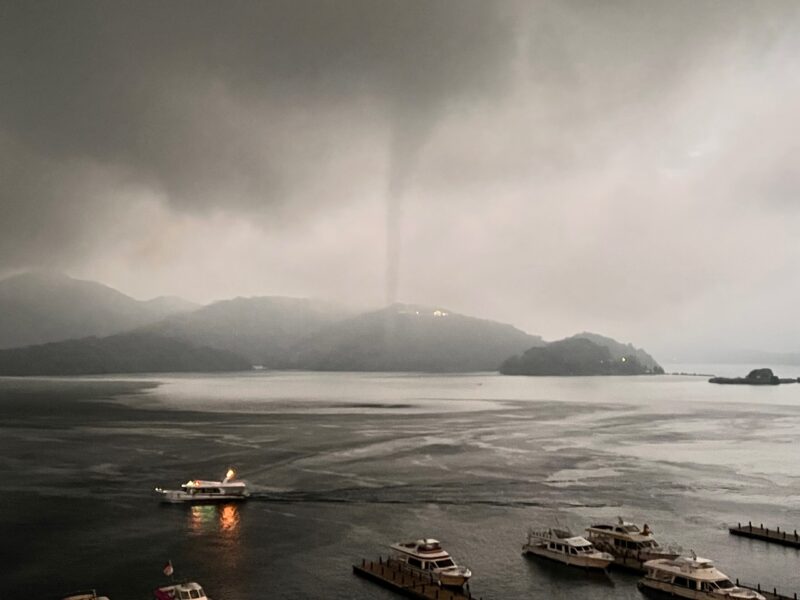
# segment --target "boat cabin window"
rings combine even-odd
[[[454,563],[451,559],[447,558],[436,562],[436,566],[439,568],[444,568],[453,567]]]
[[[669,572],[656,569],[651,569],[647,572],[649,577],[659,581],[667,581],[667,582],[671,580],[672,576]]]
[[[200,598],[200,595],[198,591],[196,590],[190,590],[190,596],[192,599],[196,599]]]
[[[190,596],[189,591],[180,590],[179,593],[180,600],[190,600]]]
[[[412,557],[408,557],[408,564],[414,567],[418,568],[422,568],[422,564],[420,560],[416,558]]]
[[[677,586],[682,587],[694,590],[697,589],[697,581],[678,576],[676,576],[672,582]]]
[[[726,580],[722,580],[711,582],[703,582],[703,589],[711,591],[719,589],[730,589],[736,587],[730,580],[724,579]]]

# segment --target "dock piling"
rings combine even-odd
[[[800,537],[795,529],[793,534],[789,534],[785,528],[782,532],[779,527],[772,530],[765,528],[761,523],[759,527],[753,527],[751,522],[748,522],[746,528],[737,523],[737,527],[729,527],[729,533],[733,535],[741,536],[793,547],[800,549]]]

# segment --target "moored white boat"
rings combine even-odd
[[[160,496],[162,502],[171,503],[205,503],[239,501],[245,500],[249,495],[245,482],[236,480],[234,469],[229,469],[223,481],[197,480],[191,480],[181,485],[181,490],[170,490],[159,488],[154,489]]]
[[[469,568],[457,565],[450,555],[442,547],[438,540],[428,538],[409,542],[393,544],[389,547],[393,550],[393,558],[402,563],[409,569],[420,574],[430,575],[443,586],[452,587],[461,587],[468,581],[472,574]]]
[[[712,561],[693,554],[689,557],[680,557],[673,559],[657,559],[645,563],[646,574],[638,583],[639,589],[646,595],[658,598],[685,598],[695,600],[764,600],[764,596],[753,590],[737,586],[723,573],[716,569]]]
[[[600,523],[587,528],[588,540],[599,550],[607,552],[614,556],[614,564],[644,572],[644,563],[651,560],[676,558],[680,555],[677,550],[661,546],[654,537],[651,529],[645,524],[642,529],[632,523],[626,522],[620,518],[616,524]]]
[[[201,585],[195,582],[183,582],[160,587],[153,591],[156,600],[209,600],[206,595]]]
[[[614,558],[611,554],[597,550],[589,541],[580,536],[574,536],[569,530],[551,528],[529,529],[526,542],[523,546],[523,553],[543,557],[569,565],[586,569],[598,569],[605,570],[612,562]]]

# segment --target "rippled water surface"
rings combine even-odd
[[[800,551],[728,536],[726,525],[747,520],[794,529],[800,526],[800,385],[762,388],[710,385],[702,378],[675,376],[628,378],[511,378],[492,374],[450,376],[263,372],[245,375],[72,379],[0,379],[0,561],[0,597],[48,598],[78,588],[95,587],[117,600],[148,598],[152,588],[165,581],[160,568],[171,558],[178,575],[200,580],[214,600],[254,600],[264,598],[394,598],[393,594],[351,575],[352,563],[384,553],[390,542],[423,536],[439,538],[457,559],[474,570],[472,592],[485,598],[640,598],[633,575],[594,576],[521,557],[520,548],[527,526],[561,523],[578,532],[595,520],[623,517],[651,525],[660,539],[713,558],[730,576],[800,592]],[[242,506],[193,507],[157,505],[152,487],[175,485],[189,478],[219,478],[228,465],[235,465],[254,490],[254,499]]]

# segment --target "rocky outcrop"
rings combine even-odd
[[[797,383],[800,379],[782,379],[776,376],[770,368],[753,369],[746,377],[729,378],[723,377],[711,377],[708,382],[719,384],[761,385],[777,385],[783,383]]]

